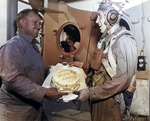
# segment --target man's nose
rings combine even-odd
[[[37,22],[36,25],[38,28],[41,28],[41,23],[39,22]]]
[[[41,24],[39,23],[37,23],[37,27],[40,28],[41,26]]]
[[[96,22],[100,27],[101,25],[101,23],[99,21],[99,15],[96,20]]]
[[[98,25],[98,19],[97,17],[96,22]]]

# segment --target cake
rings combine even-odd
[[[63,70],[59,70],[53,75],[52,82],[52,86],[57,88],[59,91],[68,92],[72,92],[76,90],[79,86],[79,76],[78,76],[76,71],[67,69],[61,69]]]

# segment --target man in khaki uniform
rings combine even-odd
[[[51,101],[57,101],[63,95],[69,94],[64,92],[57,92],[59,91],[55,88],[51,87],[52,88],[46,88],[42,87],[42,85],[44,81],[44,65],[43,60],[38,48],[35,43],[35,39],[38,35],[40,29],[40,25],[41,19],[38,14],[38,10],[32,9],[26,9],[24,10],[23,10],[18,14],[16,18],[16,22],[18,30],[18,34],[9,40],[5,45],[0,48],[0,75],[2,79],[3,84],[0,90],[0,121],[41,121],[41,119],[43,108],[43,99],[46,98]]]

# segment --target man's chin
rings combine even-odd
[[[38,34],[34,34],[35,39],[37,36],[38,38]]]
[[[100,29],[101,33],[104,33],[106,29],[101,29],[101,31]]]
[[[39,31],[34,31],[33,35],[34,33],[34,37],[38,37]]]

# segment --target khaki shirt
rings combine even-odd
[[[29,105],[39,104],[43,102],[43,99],[46,89],[42,87],[41,86],[44,80],[44,64],[41,56],[36,45],[31,43],[34,37],[29,35],[25,35],[20,33],[14,37],[5,44],[0,50],[0,75],[2,79],[3,83],[0,94],[0,103],[6,104]]]

